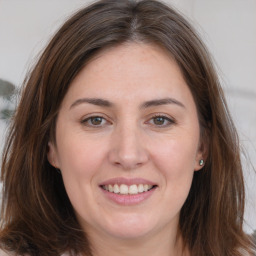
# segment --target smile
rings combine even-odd
[[[134,184],[130,185],[122,184],[121,185],[115,184],[114,185],[110,184],[108,185],[103,185],[102,187],[103,189],[112,193],[124,195],[135,195],[141,193],[146,192],[156,187],[155,185],[143,184],[138,184],[140,185]]]
[[[157,191],[158,185],[152,181],[141,178],[130,178],[119,177],[111,179],[102,182],[99,186],[103,193],[105,198],[117,204],[125,206],[136,205],[142,203],[146,201]]]

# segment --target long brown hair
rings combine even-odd
[[[243,256],[243,252],[252,253],[252,242],[242,230],[245,195],[238,137],[228,111],[222,91],[210,57],[204,45],[188,22],[175,10],[157,1],[151,0],[138,1],[124,0],[101,0],[81,10],[68,20],[59,30],[50,42],[24,83],[23,93],[11,126],[3,157],[2,167],[3,195],[0,239],[1,247],[19,254],[56,256],[66,251],[75,253],[82,252],[86,255],[92,255],[89,243],[76,218],[64,187],[61,175],[47,161],[48,142],[55,139],[55,125],[60,105],[72,81],[89,60],[103,49],[116,46],[128,41],[151,43],[158,45],[168,51],[177,62],[191,91],[197,106],[202,136],[208,140],[208,157],[204,168],[194,174],[191,190],[180,214],[180,230],[185,244],[189,249],[192,256],[204,255],[213,256]]]

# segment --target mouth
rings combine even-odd
[[[144,184],[134,184],[130,185],[122,184],[121,185],[117,184],[109,184],[107,185],[102,185],[100,186],[102,189],[111,193],[123,195],[135,195],[147,192],[156,188],[157,186],[158,185]]]
[[[148,200],[154,193],[159,186],[148,180],[140,178],[126,178],[121,177],[117,178],[111,179],[99,184],[99,186],[106,198],[117,204],[122,205],[136,205]]]

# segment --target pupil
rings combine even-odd
[[[91,119],[92,124],[95,125],[100,125],[102,121],[102,118],[100,117],[95,117]]]
[[[162,117],[156,117],[155,119],[154,117],[154,122],[156,125],[160,125],[164,124],[165,119]]]

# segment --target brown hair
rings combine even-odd
[[[103,0],[95,3],[79,11],[63,25],[50,42],[32,71],[24,83],[25,87],[11,127],[3,158],[2,168],[3,194],[0,240],[2,247],[20,254],[56,256],[66,251],[82,252],[86,255],[92,255],[88,241],[76,218],[64,187],[61,176],[47,161],[48,142],[55,139],[55,123],[61,103],[72,81],[89,60],[103,49],[130,41],[150,43],[156,44],[167,50],[177,62],[192,93],[198,109],[201,134],[209,140],[208,157],[203,170],[195,173],[189,195],[181,211],[180,218],[180,230],[185,243],[193,256],[204,255],[227,255],[238,256],[245,252],[252,253],[252,243],[242,230],[244,207],[244,185],[240,157],[238,137],[230,117],[220,85],[209,55],[205,47],[193,29],[183,17],[171,8],[157,1],[151,0],[140,1],[122,0]]]

